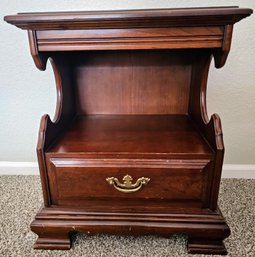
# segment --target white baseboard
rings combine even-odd
[[[255,165],[245,164],[224,164],[223,167],[222,178],[240,178],[251,179],[255,179]]]
[[[0,175],[39,175],[39,170],[37,162],[0,162]],[[236,164],[225,164],[224,166],[223,164],[223,169],[222,178],[240,178],[251,179],[255,179],[255,165],[250,165],[246,164],[242,165]]]
[[[37,162],[2,162],[4,161],[0,162],[0,175],[39,175],[39,170]]]

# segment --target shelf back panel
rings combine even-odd
[[[192,56],[190,50],[153,50],[149,51],[108,51],[86,52],[75,53],[73,58],[74,76],[77,89],[76,95],[77,111],[80,114],[185,114],[188,112],[189,90],[191,75]]]

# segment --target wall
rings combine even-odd
[[[115,9],[159,8],[205,6],[239,5],[241,7],[247,7],[255,9],[255,0],[234,1],[209,0],[186,0],[180,1],[146,0],[98,1],[100,0],[74,1],[67,0],[57,1],[46,0],[42,1],[22,0],[1,0],[0,5],[1,18],[0,25],[0,80],[0,115],[1,119],[0,132],[0,161],[13,161],[28,162],[36,160],[35,149],[40,118],[44,113],[48,113],[53,117],[55,109],[55,84],[52,70],[50,64],[44,73],[36,69],[29,52],[26,32],[4,23],[2,16],[19,12],[41,11]],[[225,163],[232,164],[255,164],[255,45],[255,14],[235,25],[231,51],[226,65],[221,70],[216,70],[212,65],[209,77],[208,88],[208,110],[209,114],[216,112],[220,114],[223,126],[226,151],[225,158]]]

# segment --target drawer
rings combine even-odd
[[[205,194],[209,160],[134,160],[136,159],[129,160],[107,159],[108,160],[93,159],[49,158],[47,161],[51,195],[54,204],[69,203],[76,201],[105,199],[106,200],[137,200],[152,201],[156,200],[161,201],[181,201],[186,200],[203,202],[205,198]]]

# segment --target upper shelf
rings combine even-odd
[[[130,28],[153,27],[189,26],[195,26],[222,25],[233,24],[246,17],[252,13],[252,9],[240,8],[236,6],[230,7],[193,8],[166,9],[146,10],[128,10],[106,11],[96,11],[64,12],[52,12],[30,13],[20,13],[16,15],[6,16],[4,20],[20,28],[30,30],[56,30],[71,29],[112,28]]]

